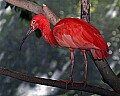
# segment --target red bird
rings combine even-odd
[[[90,51],[94,59],[99,60],[104,60],[108,57],[108,53],[107,52],[108,48],[107,44],[103,38],[98,30],[90,24],[86,22],[83,20],[76,18],[65,18],[61,20],[54,26],[53,30],[50,29],[50,24],[48,19],[44,16],[40,14],[38,14],[32,18],[31,23],[30,22],[31,27],[30,29],[25,36],[22,41],[20,48],[20,50],[25,40],[32,32],[38,28],[41,30],[42,34],[42,36],[46,42],[50,43],[52,45],[58,46],[65,47],[69,48],[71,55],[71,60],[70,77],[71,82],[72,80],[72,72],[74,64],[74,49],[78,48],[81,49],[84,55],[85,63],[84,83],[85,87],[86,86],[86,82],[87,66],[86,50]]]

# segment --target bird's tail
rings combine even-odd
[[[108,56],[108,52],[106,51],[101,50],[97,49],[92,49],[90,50],[94,59],[103,60],[107,58]]]

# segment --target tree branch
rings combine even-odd
[[[108,84],[113,90],[119,93],[120,93],[120,81],[118,77],[116,76],[105,59],[104,61],[93,60],[98,69],[102,76],[103,80],[103,82]]]
[[[0,68],[0,74],[6,75],[20,80],[27,82],[38,84],[45,85],[49,86],[56,87],[64,89],[66,89],[66,83],[63,81],[54,80],[41,78],[30,76],[29,76],[25,74],[14,71],[4,68]],[[67,85],[67,89],[72,90],[76,90],[89,92],[102,95],[107,96],[120,96],[120,94],[117,93],[106,89],[100,88],[95,86],[87,85],[85,88],[83,83],[78,83],[74,82],[73,84],[69,84]]]
[[[120,81],[116,75],[114,73],[108,64],[106,60],[95,60],[92,56],[89,50],[88,52],[89,54],[93,60],[96,66],[101,74],[103,78],[103,81],[109,85],[113,90],[119,93],[120,93]],[[81,0],[81,19],[82,19],[89,23],[90,21],[90,0]]]
[[[108,84],[112,89],[118,93],[120,93],[120,80],[115,74],[110,67],[107,61],[108,60],[95,60],[90,52],[91,51],[87,51],[87,52],[94,62],[100,73],[103,79],[103,82]]]
[[[50,21],[54,26],[60,19],[52,12],[51,11],[44,3],[42,7],[41,7],[38,5],[28,0],[4,0],[7,2],[14,5],[25,9],[37,14],[41,13],[42,14],[46,16]],[[100,72],[105,82],[106,83],[117,92],[120,93],[120,81],[117,77],[113,72],[112,70],[106,61],[101,61],[95,60],[97,61],[93,60],[95,64]],[[106,94],[108,95],[106,96],[112,96],[111,94],[109,95],[107,93],[109,92],[105,91],[104,90],[104,94]],[[83,88],[82,90],[85,91],[84,88],[82,87],[81,84],[80,83],[79,87]],[[9,74],[13,74],[11,73],[7,74],[3,74],[5,75],[7,75],[12,76]],[[16,78],[18,77],[18,79],[20,78],[18,75]],[[59,84],[55,86],[58,87],[58,85],[61,85]],[[6,71],[9,72],[13,72],[11,71]],[[77,84],[75,83],[76,85],[75,86],[77,87]],[[93,92],[92,90],[89,92]],[[44,82],[43,78],[42,81]],[[1,73],[2,75],[3,73],[3,72]],[[25,78],[24,76],[26,75],[22,76]],[[46,85],[48,85],[47,83]],[[115,96],[117,96],[116,94]],[[1,70],[2,72],[2,69]],[[29,82],[29,79],[28,80]],[[74,86],[73,87],[74,89]],[[88,89],[88,86],[87,87]]]
[[[85,20],[86,22],[90,22],[90,0],[81,0],[81,19]]]
[[[37,14],[41,14],[40,13],[47,17],[52,24],[55,25],[57,21],[58,22],[60,19],[52,12],[51,11],[44,3],[42,6],[42,7],[37,4],[32,2],[29,0],[4,0],[7,2],[11,4],[19,7],[27,10]]]

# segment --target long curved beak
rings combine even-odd
[[[24,38],[23,38],[21,43],[20,46],[20,51],[21,49],[23,44],[29,35],[33,32],[35,32],[33,31],[37,29],[38,28],[33,28],[32,25],[26,34],[25,34]]]

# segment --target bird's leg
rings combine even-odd
[[[73,86],[73,76],[72,78],[74,64],[74,49],[73,48],[69,48],[71,57],[71,61],[70,72],[70,80],[61,80],[66,83],[66,90],[68,85],[70,82]]]
[[[73,81],[73,76],[72,78],[74,64],[74,49],[73,48],[69,48],[71,56],[71,64],[70,68],[71,66],[70,71],[70,80]]]
[[[84,55],[84,62],[85,66],[84,77],[84,87],[86,87],[87,76],[87,72],[88,64],[86,54],[86,50],[82,50],[82,51]]]
[[[66,88],[67,90],[67,85],[70,83],[72,83],[73,86],[73,75],[72,77],[73,73],[74,61],[74,49],[73,48],[69,48],[70,52],[71,59],[70,72],[70,80],[67,80],[66,83]]]

